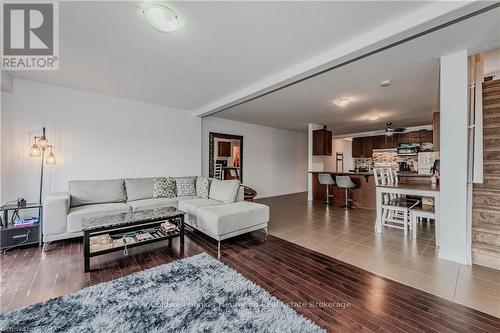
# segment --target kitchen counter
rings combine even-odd
[[[330,173],[333,177],[338,176],[350,176],[352,180],[356,185],[350,196],[353,200],[353,207],[375,210],[376,208],[376,191],[375,180],[372,172],[353,172],[317,171],[309,171],[312,175],[312,183],[313,201],[325,201],[326,187],[318,182],[318,173]],[[431,175],[420,175],[416,173],[406,172],[402,172],[398,174],[401,182],[417,184],[429,184]],[[341,206],[344,202],[344,197],[345,193],[344,189],[334,186],[333,188],[334,202]]]
[[[324,173],[328,173],[336,176],[337,175],[347,175],[352,176],[350,175],[356,176],[360,176],[358,175],[365,176],[373,176],[373,172],[345,172],[325,171],[310,171],[308,172],[313,174]],[[399,177],[426,177],[430,179],[431,175],[420,174],[412,172],[398,172]]]
[[[413,172],[398,172],[399,177],[418,177],[431,178],[431,174],[420,174]]]
[[[373,175],[373,172],[344,172],[326,171],[310,171],[308,172],[313,174],[324,173],[328,173],[336,175]]]

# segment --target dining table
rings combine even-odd
[[[436,216],[435,222],[436,246],[439,244],[439,232],[440,226],[439,221],[440,195],[439,184],[423,183],[400,183],[392,185],[376,185],[376,218],[375,229],[377,233],[382,233],[382,207],[384,194],[392,194],[409,196],[428,197],[433,198],[434,202],[434,208]]]

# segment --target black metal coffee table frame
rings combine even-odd
[[[84,272],[90,272],[90,258],[93,257],[110,253],[124,250],[125,246],[126,245],[103,250],[91,252],[90,249],[90,238],[102,234],[131,232],[159,226],[166,221],[176,224],[179,230],[168,234],[162,237],[140,241],[133,243],[127,244],[127,249],[165,240],[168,240],[170,246],[173,238],[180,237],[180,247],[182,251],[184,244],[184,213],[179,210],[177,214],[169,216],[159,216],[156,218],[149,218],[145,220],[132,221],[127,223],[121,223],[114,225],[107,225],[95,227],[84,230],[83,239],[84,261]]]

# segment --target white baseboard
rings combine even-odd
[[[265,192],[261,194],[259,192],[258,195],[257,194],[256,199],[258,199],[272,197],[284,195],[291,194],[306,192],[307,192],[307,188],[302,188],[304,189],[298,189],[281,191],[271,192]]]
[[[466,257],[457,256],[452,254],[444,253],[443,251],[439,250],[438,251],[438,257],[441,259],[447,260],[466,265],[470,265],[469,264]]]

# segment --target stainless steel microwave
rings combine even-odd
[[[398,155],[409,156],[417,156],[418,154],[419,147],[415,145],[402,145],[397,148],[397,153]]]

